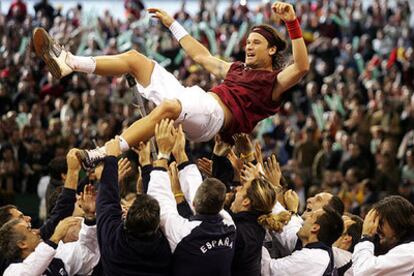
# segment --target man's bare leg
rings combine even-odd
[[[151,75],[155,66],[153,62],[145,56],[134,50],[129,51],[118,55],[91,57],[85,57],[75,56],[60,47],[49,35],[43,28],[36,28],[33,33],[33,42],[36,54],[44,60],[53,76],[59,79],[69,74],[74,71],[88,73],[92,73],[104,76],[120,76],[128,73],[132,74],[143,87],[150,85]],[[181,112],[181,103],[177,100],[171,100],[163,102],[158,106],[147,116],[137,121],[121,134],[120,141],[121,150],[126,151],[132,146],[138,145],[140,141],[146,141],[154,135],[154,131],[155,125],[163,119],[168,118],[173,120],[177,119]],[[83,152],[82,160],[86,168],[92,167],[96,160],[101,159],[105,153],[103,147],[89,152]]]
[[[133,75],[143,87],[149,85],[152,72],[155,64],[149,59],[135,50],[131,50],[122,54],[106,56],[92,57],[87,57],[75,56],[64,49],[42,28],[36,28],[33,32],[33,44],[37,55],[44,60],[53,76],[59,79],[69,74],[74,71],[88,73],[92,73],[105,76],[120,76],[129,73]]]
[[[135,122],[120,135],[120,147],[122,152],[126,151],[131,147],[137,146],[142,141],[146,141],[151,138],[154,134],[155,125],[163,119],[169,119],[176,120],[179,116],[181,112],[181,103],[177,100],[165,100],[155,108],[146,116]],[[105,147],[101,147],[92,150],[80,151],[78,156],[81,160],[82,164],[85,169],[92,169],[106,156]]]

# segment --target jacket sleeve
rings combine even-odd
[[[234,170],[228,158],[223,156],[220,156],[213,154],[212,159],[212,176],[220,180],[226,185],[227,191],[230,191],[230,184],[232,183],[234,176]]]
[[[54,257],[56,252],[55,248],[44,242],[41,242],[35,249],[35,251],[28,256],[23,262],[19,263],[14,263],[9,266],[5,271],[3,275],[6,276],[23,276],[42,275],[47,268]]]
[[[187,219],[180,216],[177,209],[177,205],[172,191],[168,173],[163,169],[159,168],[155,168],[151,173],[151,177],[148,189],[148,194],[154,197],[159,202],[160,208],[160,222],[161,228],[166,237],[169,242],[172,252],[174,252],[177,244],[197,226],[201,224],[201,221],[190,221]]]
[[[142,168],[142,176],[143,192],[146,194],[148,190],[148,186],[150,181],[150,175],[153,169],[153,166],[151,165],[147,165],[143,167]]]
[[[58,199],[56,204],[51,213],[49,219],[45,221],[45,222],[40,228],[40,234],[43,240],[48,240],[53,233],[58,223],[65,218],[72,215],[74,209],[74,205],[76,201],[76,191],[72,189],[64,188]]]
[[[352,266],[355,275],[411,275],[414,270],[414,242],[403,244],[393,248],[386,255],[374,256],[374,244],[370,241],[366,240],[360,242],[355,246],[352,258],[353,265]]]
[[[98,263],[100,258],[100,254],[97,241],[96,225],[88,226],[83,221],[79,236],[79,240],[75,242],[65,243],[61,242],[57,250],[55,258],[58,258],[62,260],[69,275],[88,275]]]
[[[282,232],[278,233],[275,233],[275,235],[278,240],[289,252],[293,252],[294,249],[298,240],[297,233],[302,226],[303,221],[301,217],[297,215],[293,215],[287,225],[283,228]],[[281,212],[282,211],[286,211],[286,210],[278,201],[272,211],[273,214],[277,214]]]
[[[188,203],[194,214],[193,202],[195,195],[196,191],[201,184],[203,180],[201,174],[196,165],[188,162],[178,165],[179,172],[178,175],[181,188]]]
[[[179,215],[185,218],[190,218],[193,214],[192,210],[191,209],[186,200],[183,200],[181,203],[177,204],[177,208]]]
[[[97,228],[98,236],[102,241],[109,242],[113,236],[112,234],[114,230],[122,222],[122,212],[120,204],[120,200],[118,180],[118,170],[117,159],[113,156],[109,156],[104,158],[104,166],[100,182],[100,187],[98,192],[96,206]]]

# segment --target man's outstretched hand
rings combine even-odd
[[[147,11],[154,17],[160,20],[165,27],[169,28],[174,21],[174,19],[167,13],[163,10],[158,8],[148,8]]]
[[[158,148],[159,153],[170,155],[175,144],[177,133],[173,125],[174,121],[168,119],[164,119],[158,124],[156,124],[155,131],[155,138]]]
[[[293,6],[290,4],[277,1],[272,5],[272,11],[277,15],[284,21],[292,21],[296,19],[296,15]]]

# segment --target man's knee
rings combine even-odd
[[[159,117],[159,119],[169,118],[174,120],[178,118],[181,112],[181,103],[176,99],[172,100],[166,100],[162,101],[154,111],[156,111],[155,116]]]
[[[132,73],[136,79],[141,85],[145,87],[149,85],[151,81],[151,76],[154,69],[154,63],[148,58],[147,57],[136,50],[133,49],[126,52],[125,53],[127,60],[129,68],[129,73]]]
[[[128,50],[128,51],[124,53],[127,54],[129,56],[134,57],[136,58],[141,56],[141,55],[137,50],[133,49],[130,50]]]

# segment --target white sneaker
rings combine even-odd
[[[37,56],[43,59],[54,78],[59,79],[63,77],[68,75],[73,72],[72,68],[66,63],[66,59],[69,53],[61,46],[47,33],[45,29],[41,28],[35,28],[33,32],[33,43]]]
[[[90,150],[81,150],[77,152],[77,156],[82,166],[86,171],[90,171],[92,170],[106,157],[106,153],[104,148],[98,148],[100,147]]]

